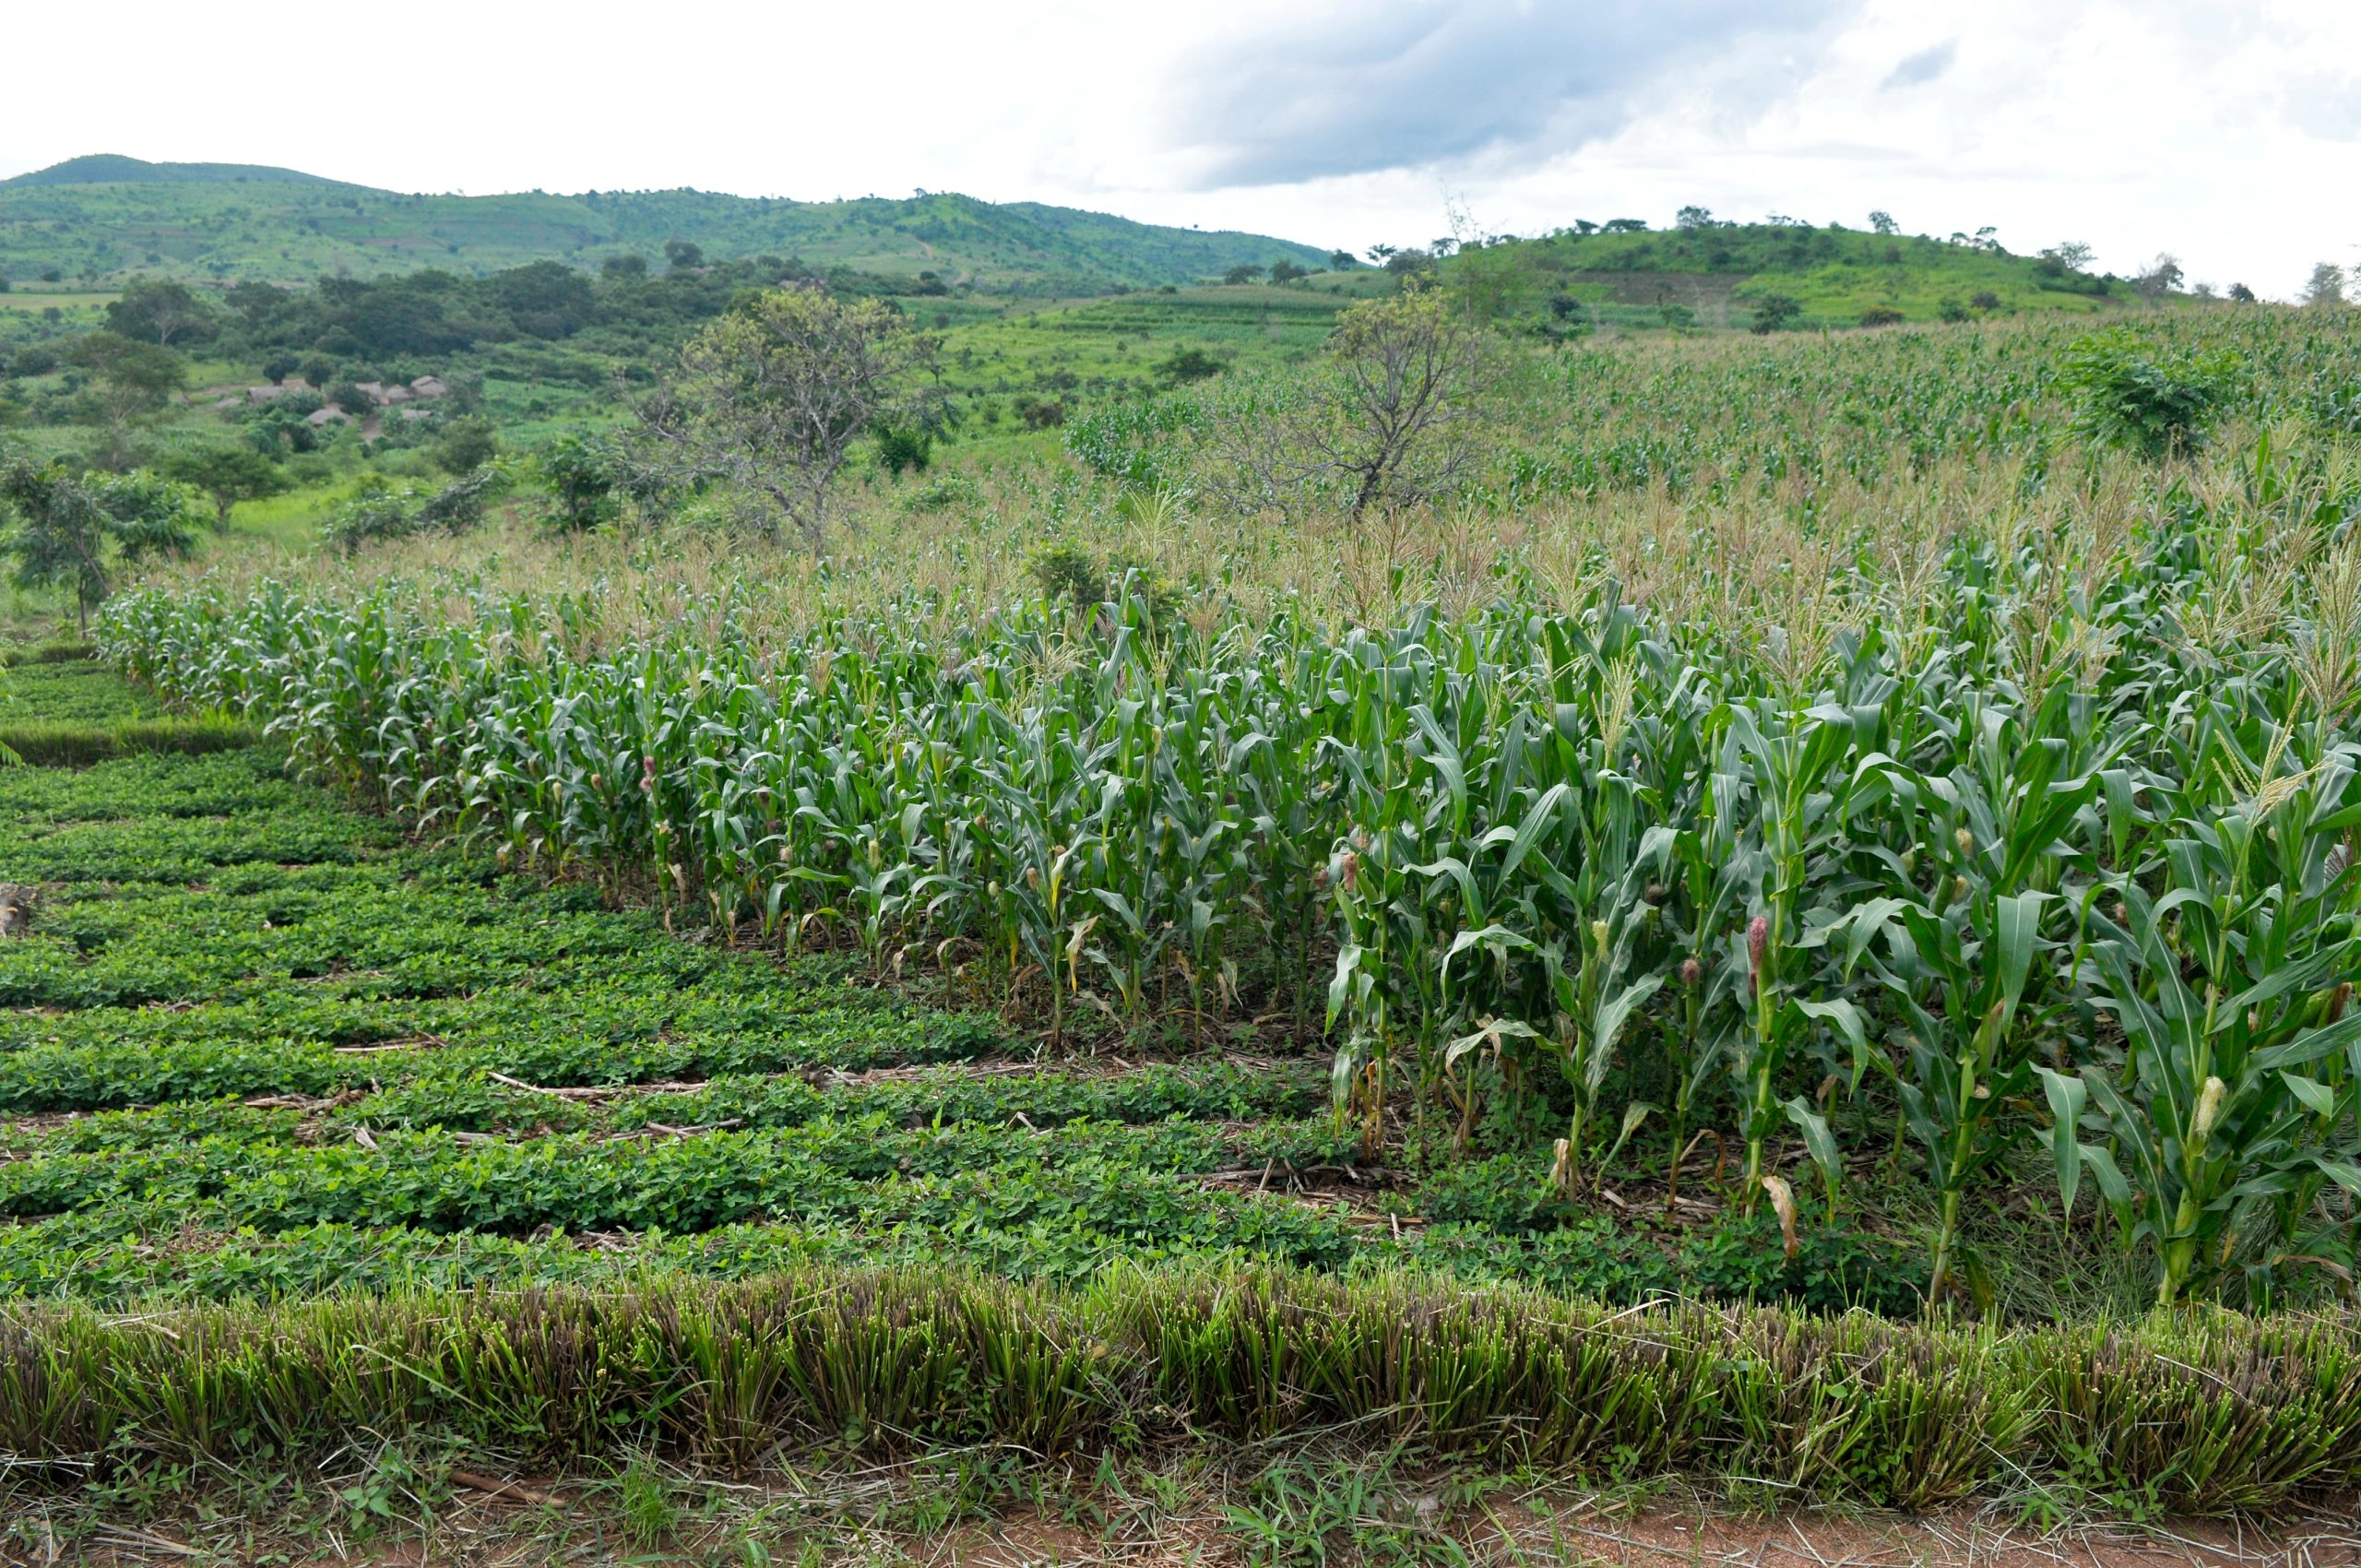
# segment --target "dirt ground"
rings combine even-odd
[[[398,1543],[352,1538],[334,1528],[272,1539],[201,1525],[101,1527],[50,1543],[0,1547],[0,1564],[344,1563],[383,1568],[529,1568],[540,1564],[875,1564],[883,1568],[1029,1568],[1038,1564],[1194,1568],[1415,1568],[1426,1564],[1611,1564],[1618,1568],[2361,1568],[2361,1518],[2244,1524],[2230,1520],[2088,1523],[2042,1528],[1991,1508],[1916,1517],[1858,1514],[1736,1512],[1708,1502],[1627,1508],[1579,1498],[1526,1496],[1451,1503],[1412,1492],[1389,1494],[1379,1515],[1305,1529],[1261,1531],[1218,1492],[1167,1500],[1177,1506],[1126,1507],[1139,1498],[1105,1495],[929,1530],[883,1511],[867,1519],[839,1514],[824,1527],[774,1488],[746,1486],[730,1504],[655,1537],[638,1536],[594,1494],[520,1481],[461,1489]]]

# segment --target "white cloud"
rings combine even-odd
[[[1154,220],[1258,229],[1323,244],[1422,241],[1441,231],[1447,193],[1502,232],[1626,215],[1665,221],[1682,204],[1860,224],[1873,207],[1937,234],[1994,224],[2012,249],[2084,238],[2118,271],[2170,248],[2197,278],[2292,296],[2317,259],[2361,260],[2361,6],[2335,0],[1987,0],[1932,37],[1923,0],[1676,0],[1643,10],[1605,0],[1214,0],[1183,8],[905,0],[886,15],[843,6],[715,0],[691,16],[603,0],[565,6],[483,0],[458,12],[315,6],[288,28],[247,27],[219,10],[133,0],[113,9],[103,51],[70,7],[28,7],[10,18],[11,96],[0,126],[0,174],[88,152],[278,163],[403,190],[695,186],[811,198],[928,188],[1083,205]]]

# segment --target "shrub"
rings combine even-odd
[[[612,519],[618,509],[617,485],[619,477],[614,453],[601,442],[567,434],[540,454],[539,466],[542,478],[557,505],[552,519],[564,529],[579,531],[596,528]]]
[[[1871,307],[1862,312],[1859,324],[1865,327],[1875,327],[1902,324],[1906,318],[1903,311],[1890,306],[1880,305]]]
[[[491,462],[498,454],[497,434],[491,421],[477,415],[453,421],[433,452],[434,462],[446,472],[456,476],[470,473]]]
[[[907,428],[883,425],[876,433],[877,453],[880,465],[888,474],[898,476],[906,470],[923,474],[931,463],[933,434],[922,427]]]
[[[1172,386],[1205,379],[1220,374],[1226,367],[1220,359],[1201,348],[1178,348],[1156,367],[1160,378]]]
[[[2062,384],[2079,397],[2075,427],[2092,439],[2155,458],[2195,450],[2230,393],[2236,363],[2226,354],[2169,350],[2145,343],[2129,332],[2118,329],[2081,339],[2069,352],[2063,369]]]

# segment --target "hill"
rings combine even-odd
[[[537,191],[492,196],[410,195],[345,184],[291,171],[238,164],[160,164],[101,154],[0,182],[0,278],[117,280],[134,274],[293,282],[326,276],[378,277],[432,266],[477,276],[548,258],[593,268],[610,255],[637,255],[660,270],[669,241],[688,241],[711,260],[769,255],[905,277],[932,272],[953,288],[1045,297],[1191,282],[1243,263],[1327,266],[1328,250],[1264,235],[1156,226],[1109,215],[1031,203],[996,204],[946,192],[813,203],[683,190],[556,195]]]
[[[18,187],[105,184],[201,184],[205,183],[292,182],[326,184],[337,184],[325,178],[278,167],[248,164],[152,162],[119,154],[94,154],[70,159],[60,163],[0,181],[0,190]]]
[[[1946,315],[2102,311],[2124,305],[2136,296],[2121,280],[2082,272],[2049,256],[2023,256],[1961,234],[1946,240],[1792,223],[1734,224],[1707,221],[1667,230],[1562,231],[1545,237],[1469,247],[1443,265],[1460,277],[1489,273],[1511,311],[1624,326],[1750,326],[1765,300],[1777,296],[1794,303],[1791,326],[1855,326],[1866,320],[1931,320]]]

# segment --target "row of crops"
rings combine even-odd
[[[845,975],[842,954],[798,960],[675,939],[648,909],[607,909],[593,887],[499,874],[490,858],[404,841],[397,824],[285,775],[278,748],[256,744],[213,755],[155,754],[0,770],[0,883],[40,888],[29,927],[0,948],[0,1299],[64,1298],[98,1307],[557,1285],[620,1289],[650,1277],[737,1278],[813,1266],[955,1263],[1022,1281],[1076,1281],[1118,1262],[1277,1263],[1326,1271],[1414,1269],[1474,1281],[1529,1281],[1627,1305],[1661,1294],[1908,1312],[1916,1302],[1907,1261],[1859,1233],[1815,1230],[1793,1259],[1761,1225],[1699,1228],[1666,1241],[1536,1213],[1501,1216],[1455,1168],[1414,1191],[1347,1177],[1354,1143],[1333,1124],[1320,1061],[1301,1052],[1034,1062],[998,1019],[926,1006]],[[131,695],[116,677],[78,664],[53,669],[43,695],[119,711]]]
[[[509,595],[458,578],[351,590],[148,590],[112,605],[101,636],[120,666],[177,699],[263,720],[314,767],[526,866],[650,895],[751,941],[851,947],[882,971],[942,973],[955,997],[1040,1020],[1055,1043],[1112,1027],[1210,1032],[1225,1018],[1295,1016],[1331,1034],[1335,1113],[1372,1159],[1404,1138],[1426,1160],[1519,1142],[1555,1150],[1548,1180],[1571,1198],[1640,1150],[1670,1183],[1726,1164],[1735,1201],[1805,1218],[1900,1149],[1934,1194],[1928,1264],[1935,1295],[1975,1274],[1962,1240],[2037,1151],[2060,1223],[2148,1261],[2160,1301],[2223,1289],[2266,1300],[2290,1277],[2351,1279],[2361,1189],[2361,1098],[2355,703],[2361,696],[2361,498],[2340,458],[2296,462],[2265,447],[2201,485],[2160,482],[2113,535],[1962,527],[1905,576],[1862,552],[1837,583],[1724,622],[1667,624],[1596,576],[1572,600],[1506,565],[1467,612],[1340,628],[1310,612],[1184,625],[1140,593],[1091,616],[1033,601],[957,623],[910,597],[780,632],[752,581],[718,588],[671,629],[606,647],[603,597]]]

